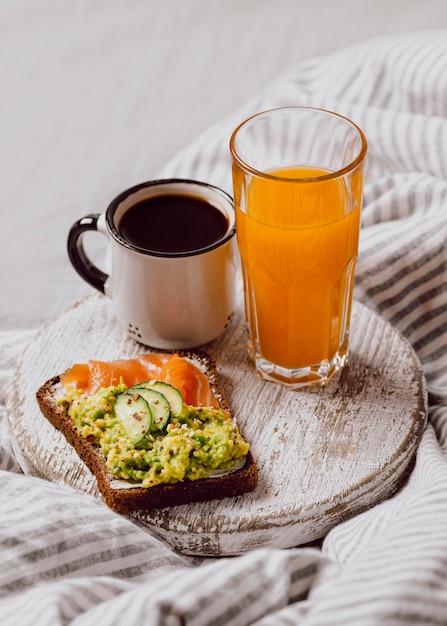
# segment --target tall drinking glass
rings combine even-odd
[[[348,339],[355,267],[358,251],[363,183],[363,174],[367,145],[363,132],[350,120],[330,111],[303,107],[286,107],[263,112],[247,119],[234,130],[230,142],[232,161],[237,240],[242,263],[246,318],[248,329],[248,348],[260,377],[294,388],[312,384],[324,385],[334,373],[346,364],[348,355]]]

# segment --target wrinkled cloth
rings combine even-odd
[[[249,114],[277,106],[302,105],[326,108],[349,117],[361,127],[369,140],[359,258],[356,274],[355,297],[390,321],[410,342],[421,362],[427,383],[429,402],[428,423],[419,446],[415,466],[406,484],[393,497],[332,529],[318,547],[255,550],[239,557],[206,560],[178,555],[144,528],[108,510],[102,503],[74,490],[22,474],[9,441],[4,404],[7,382],[32,331],[6,332],[1,335],[2,359],[0,366],[0,622],[8,626],[45,625],[99,626],[106,625],[282,626],[447,624],[447,30],[376,39],[298,63],[234,113],[212,127],[166,165],[159,176],[189,177],[217,184],[231,192],[231,169],[228,144],[232,129]]]

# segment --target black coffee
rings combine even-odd
[[[124,239],[135,246],[150,251],[162,253],[178,253],[196,251],[215,243],[224,236],[228,229],[228,220],[222,212],[205,200],[198,197],[173,194],[167,194],[149,198],[139,202],[128,210],[123,216],[119,224],[119,232]]]

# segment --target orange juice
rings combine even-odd
[[[328,171],[309,167],[295,167],[267,172],[265,176],[242,180],[245,174],[236,167],[233,172],[234,179],[237,235],[242,264],[247,318],[254,350],[258,356],[276,365],[290,370],[311,367],[333,359],[337,352],[346,352],[354,274],[358,245],[361,204],[361,173],[355,174],[349,185],[343,177],[330,177]]]

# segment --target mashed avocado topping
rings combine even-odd
[[[248,453],[249,444],[244,441],[237,426],[223,410],[211,407],[195,407],[184,404],[180,412],[175,415],[171,414],[163,430],[149,430],[137,443],[133,442],[115,408],[117,398],[128,389],[124,384],[104,388],[89,396],[71,387],[59,402],[66,407],[78,432],[92,444],[100,447],[105,458],[107,467],[115,478],[138,483],[145,488],[159,484],[204,478],[217,471],[229,471],[241,464]]]

